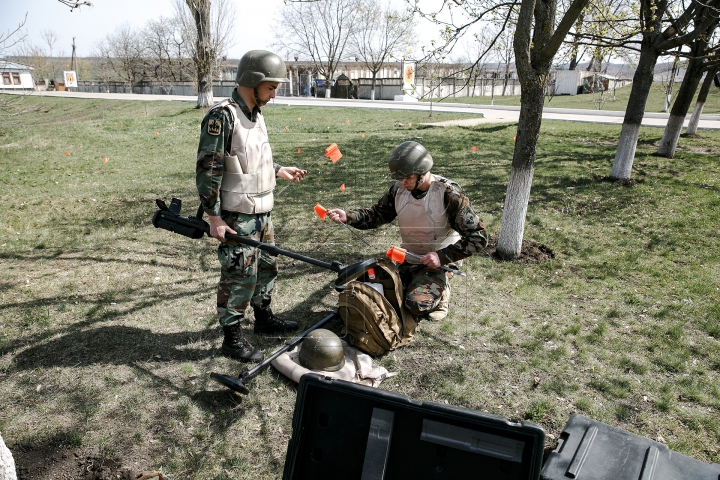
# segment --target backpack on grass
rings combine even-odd
[[[343,322],[342,336],[346,342],[373,356],[404,346],[412,340],[416,327],[416,321],[403,305],[404,296],[402,283],[395,264],[388,259],[383,258],[352,276],[339,296],[339,312]],[[368,283],[383,285],[384,295]],[[374,271],[374,280],[367,272]]]

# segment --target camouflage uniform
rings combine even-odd
[[[457,183],[436,176],[436,181],[444,182],[445,188],[443,202],[449,226],[461,236],[458,241],[436,251],[442,265],[456,266],[455,262],[459,261],[481,251],[487,245],[488,236],[480,218],[473,209],[468,198]],[[424,318],[438,307],[444,290],[449,291],[449,280],[453,275],[440,270],[406,262],[398,267],[405,289],[405,305],[414,316]],[[396,199],[399,189],[405,189],[400,183],[396,181],[373,207],[347,211],[347,224],[359,229],[372,229],[391,222],[398,216],[396,209]],[[428,192],[418,192],[412,196],[421,200]]]
[[[258,214],[246,214],[223,210],[219,193],[223,175],[225,152],[229,150],[233,126],[231,114],[224,108],[214,108],[208,112],[202,122],[196,167],[196,184],[203,209],[208,215],[219,216],[238,234],[263,243],[274,244],[274,231],[270,212]],[[218,256],[221,266],[221,272],[217,294],[217,312],[221,326],[230,326],[239,322],[251,300],[255,307],[261,307],[262,302],[268,303],[278,274],[277,260],[266,252],[253,247],[226,241],[218,246]],[[261,112],[257,106],[251,112],[235,90],[232,91],[232,98],[249,120],[256,121]],[[274,164],[275,174],[282,167]]]

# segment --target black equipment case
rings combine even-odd
[[[665,445],[574,413],[569,419],[560,437],[557,448],[549,455],[541,474],[541,480],[564,480],[568,479],[587,480],[720,480],[720,464],[708,464],[672,451]]]
[[[498,416],[458,407],[430,402],[422,403],[392,392],[328,378],[315,374],[305,374],[300,380],[292,425],[293,431],[288,447],[283,480],[318,479],[402,480],[438,479],[537,480],[541,469],[545,435],[543,429],[534,424],[513,422]]]

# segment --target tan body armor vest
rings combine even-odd
[[[224,171],[220,188],[221,202],[223,210],[248,214],[259,214],[271,211],[274,205],[273,189],[276,183],[276,179],[271,149],[268,138],[266,126],[262,115],[258,116],[257,122],[252,122],[245,116],[236,103],[230,100],[219,103],[216,108],[227,106],[233,120],[233,134],[231,140],[230,155],[224,156]]]
[[[415,199],[409,191],[400,185],[395,198],[395,205],[402,242],[402,247],[413,253],[420,255],[435,251],[457,242],[461,237],[449,224],[444,204],[444,198],[446,186],[441,180],[446,180],[442,177],[433,175],[434,180],[425,196],[421,199]]]

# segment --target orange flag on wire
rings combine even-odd
[[[318,217],[322,219],[324,221],[328,210],[318,203],[315,204],[314,210]]]

